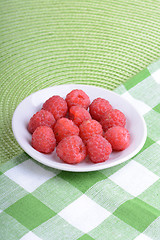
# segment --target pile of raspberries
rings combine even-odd
[[[44,102],[42,109],[33,115],[30,120],[28,126],[28,130],[32,135],[32,139],[31,144],[33,148],[42,153],[48,154],[52,152],[56,149],[57,156],[66,163],[75,164],[82,162],[88,154],[90,160],[94,163],[104,162],[108,159],[112,151],[121,151],[127,148],[130,143],[130,135],[128,131],[125,127],[126,121],[125,115],[119,110],[113,108],[108,100],[98,97],[91,102],[89,97],[83,90],[75,89],[66,95],[65,101],[62,97],[55,95]]]

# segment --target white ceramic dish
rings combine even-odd
[[[138,153],[143,146],[145,142],[147,134],[146,124],[143,118],[133,105],[132,105],[125,99],[121,96],[111,91],[98,87],[90,85],[70,84],[65,84],[67,85],[62,85],[50,87],[39,91],[32,94],[26,98],[19,104],[14,113],[12,121],[12,127],[14,135],[17,141],[24,151],[33,158],[39,162],[50,167],[62,170],[76,172],[85,172],[99,170],[109,168],[117,165],[126,161]],[[108,100],[114,108],[121,110],[125,115],[127,119],[126,126],[130,133],[131,137],[131,141],[129,147],[123,151],[116,152],[112,152],[110,156],[109,160],[103,163],[94,164],[87,160],[75,165],[66,164],[59,159],[56,154],[56,151],[50,154],[43,154],[35,150],[31,145],[31,134],[28,132],[27,127],[29,121],[33,114],[40,110],[44,102],[50,97],[54,95],[59,95],[64,98],[72,89],[81,89],[87,93],[91,101],[98,97],[104,98]]]

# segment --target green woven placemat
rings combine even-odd
[[[80,83],[91,84],[105,87],[111,90],[137,73],[154,60],[158,58],[160,54],[159,50],[160,42],[160,31],[158,31],[160,24],[159,11],[160,13],[160,2],[148,0],[143,1],[139,0],[131,1],[124,0],[112,1],[104,0],[100,1],[96,0],[73,0],[53,0],[38,1],[34,0],[30,1],[18,0],[13,1],[9,0],[1,0],[0,3],[1,14],[0,19],[0,51],[1,57],[0,66],[1,70],[0,79],[0,88],[1,92],[0,99],[0,162],[4,162],[14,157],[22,151],[14,139],[11,128],[11,120],[14,111],[19,102],[31,93],[40,89],[53,85],[67,83]]]

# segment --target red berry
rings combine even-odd
[[[78,127],[83,121],[87,120],[90,120],[91,118],[90,114],[85,108],[78,106],[72,106],[69,110],[69,117]]]
[[[119,126],[124,127],[126,123],[126,118],[124,114],[119,110],[115,109],[110,109],[112,110],[107,111],[101,119],[100,123],[101,123],[102,126],[104,131],[108,130],[110,128],[115,126]]]
[[[30,120],[28,125],[28,129],[31,134],[34,132],[37,127],[42,126],[47,126],[53,128],[53,127],[55,123],[55,119],[53,115],[48,111],[46,111],[42,109],[43,110],[41,110],[33,115]]]
[[[73,106],[80,106],[85,108],[86,109],[87,109],[90,103],[90,101],[89,97],[83,90],[75,89],[73,90],[69,93],[68,93],[66,97],[66,101],[68,105],[69,108]]]
[[[100,123],[95,120],[91,119],[92,120],[88,120],[83,122],[82,123],[79,127],[80,131],[80,136],[84,142],[85,144],[87,140],[92,136],[96,134],[102,135],[103,133],[102,127]]]
[[[127,129],[123,127],[117,126],[115,127],[109,128],[104,135],[105,138],[109,141],[111,145],[113,150],[120,151],[124,150],[125,149],[129,146],[130,142],[130,135]]]
[[[90,105],[89,107],[89,111],[93,119],[98,120],[96,121],[100,121],[100,120],[103,116],[105,112],[111,109],[112,109],[112,107],[109,102],[110,101],[105,100],[107,99],[100,98],[96,98]]]
[[[33,132],[32,139],[32,143],[31,143],[33,148],[34,148],[38,151],[44,153],[50,153],[54,151],[56,144],[56,140],[53,131],[50,127],[46,126],[39,126],[41,127],[37,127],[35,131]]]
[[[87,150],[89,157],[92,162],[97,163],[103,162],[107,160],[108,160],[110,153],[111,155],[112,149],[111,144],[104,138],[100,135],[93,135],[87,142]]]
[[[60,118],[65,116],[67,112],[68,109],[66,101],[62,98],[59,96],[55,95],[53,96],[47,100],[46,101],[43,105],[43,109],[48,111],[51,112],[56,120]]]
[[[62,139],[59,143],[56,149],[57,155],[60,159],[67,163],[71,164],[75,164],[80,162],[84,160],[86,156],[86,148],[82,140],[79,136],[73,135],[75,136],[69,136],[65,138]]]
[[[75,135],[79,135],[79,130],[78,126],[75,125],[73,121],[66,118],[60,118],[56,123],[54,128],[54,132],[57,142],[59,142],[64,138],[68,136]]]

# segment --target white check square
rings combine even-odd
[[[160,69],[159,69],[153,73],[152,74],[153,79],[159,84],[160,84]]]
[[[159,179],[159,177],[143,166],[137,162],[133,160],[109,177],[109,179],[110,179],[122,188],[129,193],[134,196],[137,196],[143,192],[155,182]]]
[[[56,174],[43,168],[31,160],[28,160],[12,168],[4,173],[5,175],[18,184],[22,187],[29,192],[31,192],[33,191],[49,179],[55,176]]]
[[[20,240],[43,240],[37,236],[32,232],[29,232],[23,236]]]
[[[135,240],[153,240],[151,238],[147,236],[142,233],[143,234],[141,234],[134,239]]]
[[[160,146],[160,140],[156,142],[158,143],[156,144],[159,144]]]
[[[134,105],[141,115],[143,115],[150,111],[152,108],[148,106],[148,105],[141,101],[132,97],[129,93],[130,92],[124,92],[126,93],[122,94],[123,97],[133,105]]]
[[[59,215],[75,227],[80,230],[86,233],[90,231],[96,227],[107,218],[112,214],[105,209],[89,198],[84,194],[72,203],[69,205],[58,214]]]

